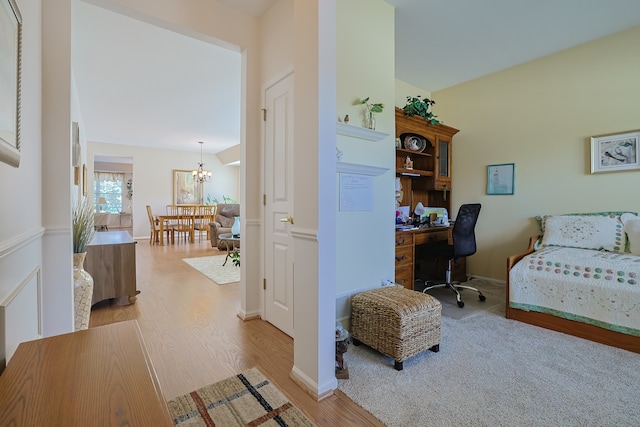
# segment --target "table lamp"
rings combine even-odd
[[[98,206],[100,211],[103,211],[102,206],[107,204],[107,202],[105,198],[103,197],[99,197],[98,202]]]
[[[418,218],[418,222],[422,222],[422,217],[424,214],[426,210],[422,203],[420,202],[418,202],[414,210],[414,216],[415,214]]]

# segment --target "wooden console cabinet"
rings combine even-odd
[[[153,366],[143,342],[137,322],[132,320],[27,342],[20,344],[0,378],[0,426],[136,426],[145,427],[174,426]]]
[[[109,231],[96,233],[94,238],[87,248],[87,253],[85,261],[85,270],[92,276],[94,283],[92,305],[102,300],[119,297],[128,297],[130,303],[135,303],[138,292],[136,285],[136,262],[135,247],[136,243],[126,231]]]

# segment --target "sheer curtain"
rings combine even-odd
[[[125,174],[120,172],[116,172],[94,171],[94,201],[97,212],[103,211],[113,213],[118,213],[123,211],[123,205],[124,183]],[[98,201],[103,197],[107,205],[98,203]]]

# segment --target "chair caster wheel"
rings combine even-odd
[[[457,304],[460,308],[463,308],[464,306],[464,302],[462,301],[458,301]]]
[[[487,298],[483,295],[479,295],[479,300],[484,302],[486,299]]]

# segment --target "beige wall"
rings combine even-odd
[[[437,102],[434,110],[448,125],[461,129],[453,144],[453,185],[452,196],[454,215],[461,203],[478,201],[483,205],[477,228],[478,253],[468,259],[468,273],[502,280],[506,279],[506,257],[525,249],[529,236],[539,232],[534,215],[611,210],[640,211],[640,171],[590,174],[590,136],[640,129],[638,102],[640,98],[640,54],[640,26],[630,30],[444,90],[434,92],[433,97]],[[516,163],[516,187],[514,196],[486,196],[487,164]]]
[[[342,120],[347,113],[350,117],[350,126],[362,127],[366,111],[364,105],[353,105],[368,96],[372,103],[383,103],[385,107],[382,113],[376,114],[376,130],[389,135],[379,141],[370,141],[342,135],[337,135],[336,144],[343,153],[342,162],[382,167],[390,169],[382,175],[373,178],[373,209],[369,212],[337,212],[336,261],[337,274],[336,289],[338,297],[378,286],[383,278],[394,279],[394,252],[393,235],[395,166],[394,147],[395,121],[394,108],[395,95],[394,80],[394,9],[382,0],[349,0],[337,2],[337,62],[336,91],[337,119]],[[340,188],[336,188],[337,204]]]

